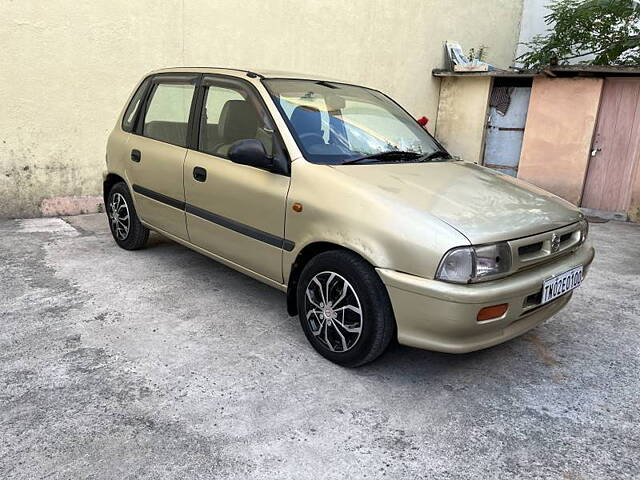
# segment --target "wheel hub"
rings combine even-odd
[[[326,271],[315,275],[308,284],[305,293],[305,313],[308,324],[313,335],[323,346],[333,352],[345,352],[354,347],[361,335],[363,322],[363,318],[359,299],[352,285],[342,276],[334,272]]]

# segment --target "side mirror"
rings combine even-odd
[[[260,140],[252,139],[246,139],[242,140],[238,140],[231,145],[228,151],[228,158],[235,163],[251,166],[263,169],[271,169],[273,165],[273,159],[267,155],[264,145]]]

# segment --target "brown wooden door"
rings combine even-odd
[[[581,206],[596,210],[621,213],[626,212],[630,203],[632,179],[640,154],[640,78],[606,78],[604,85],[600,109],[582,200]]]

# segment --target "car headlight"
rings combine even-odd
[[[588,235],[589,229],[589,223],[586,219],[582,219],[580,223],[580,244],[584,243],[586,240]]]
[[[511,267],[511,250],[507,243],[497,243],[488,245],[478,246],[460,247],[452,249],[446,253],[441,261],[437,271],[436,278],[445,281],[459,283],[468,283],[481,280],[484,278],[508,272]]]

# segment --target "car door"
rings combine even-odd
[[[229,147],[236,141],[244,139],[261,139],[269,155],[285,155],[270,117],[255,88],[247,82],[232,77],[218,76],[204,76],[200,93],[199,130],[197,148],[188,151],[184,167],[187,228],[192,243],[227,260],[277,282],[282,282],[282,248],[292,248],[291,243],[284,240],[285,206],[290,176],[235,163],[227,158]]]
[[[130,138],[130,159],[128,163],[127,174],[133,193],[137,212],[141,219],[155,228],[188,241],[184,212],[185,202],[183,179],[183,167],[187,152],[189,121],[200,74],[162,74],[151,77],[152,84],[134,134]]]

